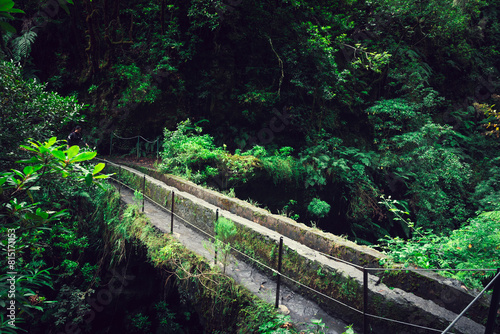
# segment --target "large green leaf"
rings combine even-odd
[[[51,147],[52,146],[56,143],[57,139],[56,137],[52,137],[47,141],[46,145],[47,147]]]
[[[16,8],[13,8],[15,4],[14,1],[10,0],[0,0],[0,12],[11,13],[23,13],[25,12],[21,10]]]
[[[71,160],[78,154],[80,148],[78,146],[74,145],[75,146],[71,146],[66,152],[67,152],[67,157],[70,161]]]
[[[92,184],[93,179],[93,175],[89,173],[89,175],[88,173],[85,177],[85,181],[87,186],[91,186]]]
[[[66,158],[65,154],[64,153],[64,152],[58,150],[54,150],[53,152],[52,150],[52,154],[58,159],[64,161]]]
[[[105,165],[104,163],[100,163],[95,166],[92,174],[94,175],[98,173],[104,169]]]
[[[97,154],[97,152],[84,152],[79,154],[70,161],[75,162],[79,162],[93,159]]]
[[[33,166],[26,166],[23,171],[25,175],[32,174],[33,172]]]
[[[0,30],[7,31],[5,32],[15,33],[16,31],[16,30],[13,26],[6,22],[0,21]]]
[[[0,11],[5,12],[9,12],[11,8],[13,8],[15,4],[12,0],[0,0]]]

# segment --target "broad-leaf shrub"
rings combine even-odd
[[[6,259],[14,253],[13,264],[4,262],[0,268],[1,284],[7,283],[8,272],[16,272],[16,289],[14,299],[8,295],[8,289],[0,289],[0,305],[3,307],[15,299],[17,312],[16,325],[25,317],[24,313],[33,317],[35,310],[42,311],[49,302],[45,299],[47,288],[51,288],[56,280],[51,272],[58,271],[72,275],[77,268],[74,264],[79,258],[83,249],[88,246],[87,237],[78,234],[78,224],[71,221],[70,214],[82,209],[74,204],[83,188],[89,191],[101,180],[109,176],[99,174],[105,164],[98,164],[89,168],[81,164],[95,158],[96,152],[81,152],[77,145],[66,149],[67,145],[54,137],[45,142],[31,141],[29,145],[22,145],[23,149],[30,153],[32,158],[18,162],[25,164],[26,167],[0,173],[0,218],[2,222],[0,234],[4,236],[12,235],[15,242],[15,251],[8,252],[8,238],[2,238],[0,254]],[[57,189],[68,188],[68,203]],[[48,269],[48,263],[57,267]],[[61,254],[66,260],[61,259]]]
[[[215,145],[212,137],[207,134],[201,135],[202,128],[197,125],[193,125],[189,119],[179,123],[176,130],[172,131],[165,129],[164,134],[163,152],[161,153],[162,161],[160,169],[167,172],[186,177],[189,179],[200,182],[206,181],[209,177],[217,175],[215,168],[222,150]]]
[[[330,205],[324,201],[323,201],[318,198],[314,198],[309,204],[308,207],[308,211],[313,215],[320,218],[323,218],[328,215],[328,214],[330,210]]]
[[[422,268],[467,269],[496,269],[500,267],[500,210],[499,211],[485,212],[470,220],[462,227],[453,231],[448,235],[439,235],[429,230],[424,230],[417,227],[412,239],[406,240],[398,237],[394,238],[387,237],[381,240],[385,245],[386,252],[390,258],[390,262],[401,263],[407,266],[414,266]],[[469,288],[482,289],[489,279],[494,276],[495,271],[482,271],[439,271],[440,275],[454,278],[460,280]]]
[[[46,85],[33,80],[25,80],[22,75],[20,66],[12,62],[0,61],[0,156],[12,156],[20,144],[30,138],[37,140],[48,138],[58,133],[68,124],[83,120],[79,114],[84,105],[78,104],[75,97],[63,97],[56,93],[46,91]]]
[[[499,181],[500,173],[500,156],[490,161],[490,163],[492,166],[488,171],[487,177],[476,186],[474,194],[474,198],[478,203],[481,211],[496,211],[500,210],[500,179]]]
[[[129,64],[131,65],[117,64],[112,67],[118,79],[115,81],[123,87],[121,96],[118,102],[118,107],[123,107],[130,103],[153,103],[161,93],[155,82],[151,73],[143,73],[139,67],[135,63]]]
[[[278,184],[282,182],[290,182],[288,183],[296,182],[301,179],[301,170],[298,164],[298,160],[292,156],[293,148],[286,146],[273,151],[275,152],[270,152],[265,148],[259,145],[257,145],[240,155],[245,156],[253,156],[258,160],[255,165],[260,168],[273,179],[274,184]]]
[[[236,151],[233,155],[223,147],[218,147],[214,142],[213,137],[207,134],[201,134],[202,130],[200,126],[192,124],[190,119],[179,123],[176,130],[172,131],[165,129],[162,157],[162,162],[159,167],[163,171],[185,177],[197,183],[202,184],[210,183],[215,184],[224,189],[247,182],[259,173],[265,172],[276,182],[297,180],[298,176],[295,159],[291,156],[292,148],[288,147],[281,148],[272,154],[263,147],[258,145],[245,152]]]
[[[349,147],[342,145],[342,140],[324,132],[319,134],[316,138],[309,141],[308,146],[299,153],[299,164],[302,169],[302,175],[306,189],[310,188],[314,191],[318,192],[326,188],[331,191],[335,191],[337,202],[345,202],[347,207],[345,214],[352,223],[351,231],[360,238],[365,238],[374,233],[382,236],[391,228],[378,225],[377,221],[380,211],[377,201],[379,190],[373,179],[378,161],[378,154],[372,151],[366,152],[354,147]]]
[[[414,103],[410,103],[401,98],[397,98],[390,100],[382,100],[378,101],[371,107],[367,109],[368,118],[374,129],[375,145],[386,139],[395,135],[399,135],[415,127],[415,120],[421,120],[422,116],[418,111]]]
[[[415,213],[415,226],[427,229],[432,229],[436,232],[450,230],[458,226],[472,215],[468,199],[473,189],[472,171],[463,153],[457,147],[461,137],[449,126],[444,126],[433,123],[428,123],[416,131],[409,132],[393,137],[380,147],[382,153],[381,168],[393,171],[405,182],[409,192],[403,195],[410,205],[410,210]]]

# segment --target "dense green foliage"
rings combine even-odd
[[[17,22],[11,19],[19,13],[12,1],[2,0],[0,10],[1,58],[21,61],[25,77],[37,77],[51,89],[65,95],[78,95],[78,99],[90,106],[85,116],[102,153],[108,153],[110,133],[154,137],[164,135],[161,169],[260,203],[276,212],[291,213],[300,221],[348,237],[361,243],[374,244],[386,236],[415,239],[417,229],[430,238],[446,238],[474,223],[488,225],[481,212],[499,211],[498,160],[499,115],[496,111],[500,48],[499,0],[381,0],[339,0],[227,1],[223,0],[157,1],[102,0],[58,1],[61,7],[54,10],[35,0],[15,4],[27,15]],[[37,82],[21,80],[19,66],[4,61],[0,70],[0,104],[5,112],[0,119],[0,154],[12,153],[21,140],[42,135],[48,137],[76,119],[79,108],[73,98],[46,92]],[[379,201],[381,195],[391,196],[408,211],[412,229]]]
[[[19,155],[15,152],[19,147],[19,145],[28,139],[41,140],[60,133],[63,128],[69,124],[74,124],[82,120],[81,111],[84,107],[76,102],[76,97],[63,97],[54,92],[46,91],[46,84],[41,84],[35,79],[27,80],[22,77],[21,67],[12,62],[0,61],[0,107],[2,111],[0,118],[0,156],[4,157]]]
[[[192,125],[190,119],[180,123],[175,131],[164,130],[164,149],[161,154],[162,162],[159,166],[163,171],[183,176],[195,182],[213,185],[223,189],[247,182],[261,173],[267,173],[276,183],[286,180],[291,181],[297,177],[295,162],[290,155],[291,149],[286,147],[282,148],[273,155],[269,154],[263,146],[255,146],[250,150],[243,152],[237,150],[234,155],[227,151],[226,146],[217,147],[212,136],[206,134],[201,136],[202,128],[198,125]]]
[[[387,239],[387,248],[391,250],[392,260],[397,263],[402,263],[408,265],[415,265],[422,268],[463,269],[475,268],[482,269],[491,269],[491,271],[466,272],[440,271],[441,275],[455,278],[463,282],[466,286],[480,290],[494,275],[496,270],[499,266],[500,252],[500,224],[499,215],[497,211],[480,214],[477,218],[472,219],[462,227],[454,231],[449,235],[437,235],[430,231],[420,231],[409,240],[404,240],[400,238]]]
[[[400,208],[401,204],[394,200],[383,198],[382,203],[394,214],[395,218],[413,230],[412,237],[408,240],[397,237],[393,238],[387,237],[382,240],[389,256],[385,264],[398,263],[407,266],[415,266],[428,269],[435,268],[447,269],[449,271],[438,271],[441,275],[454,278],[464,283],[467,287],[481,290],[484,284],[489,282],[499,266],[500,256],[500,215],[499,211],[485,212],[469,220],[461,227],[448,234],[437,234],[431,230],[426,230],[419,227],[415,228],[415,224],[407,219],[408,213]],[[489,271],[480,270],[471,272],[467,271],[454,271],[450,269],[472,269],[489,269]]]
[[[60,280],[68,276],[81,279],[85,287],[93,277],[94,268],[84,260],[83,253],[90,243],[85,226],[78,222],[89,210],[84,199],[96,194],[93,184],[107,176],[98,174],[105,165],[85,166],[81,164],[96,157],[97,152],[79,152],[78,145],[68,148],[54,137],[46,142],[33,141],[23,149],[31,153],[31,158],[20,162],[27,165],[23,168],[0,173],[0,217],[2,221],[0,228],[2,248],[2,256],[10,261],[4,261],[0,271],[2,288],[0,299],[1,306],[6,307],[14,302],[15,318],[2,319],[2,331],[13,332],[15,327],[28,329],[34,324],[40,324],[41,311],[46,311],[49,304],[55,302],[47,300],[47,296],[53,295],[49,289],[61,283]],[[27,320],[26,315],[32,319],[26,326],[21,323]]]

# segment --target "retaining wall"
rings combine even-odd
[[[276,267],[277,234],[290,239],[287,243],[282,271],[286,275],[359,310],[362,310],[362,272],[354,267],[337,262],[333,267],[331,259],[320,255],[311,256],[300,245],[360,266],[379,267],[379,261],[386,256],[373,249],[309,227],[282,216],[274,215],[265,210],[255,207],[248,203],[201,187],[179,177],[140,167],[141,172],[131,169],[122,168],[120,172],[115,168],[108,166],[111,171],[119,174],[137,189],[142,189],[143,173],[153,177],[146,180],[146,195],[169,208],[171,207],[171,192],[176,191],[174,207],[175,213],[213,236],[213,224],[217,207],[228,212],[230,217],[237,225],[238,233],[231,245],[246,252],[250,252],[260,261],[272,267]],[[445,314],[447,309],[457,314],[461,312],[474,297],[460,287],[460,283],[440,276],[410,270],[406,272],[392,272],[384,277],[370,276],[370,313],[407,322],[409,316],[414,318],[412,322],[435,328],[441,328],[453,320],[453,314]],[[360,322],[359,313],[317,295],[297,285],[295,288],[308,295],[329,310],[336,314],[342,314],[347,321]],[[487,314],[487,304],[478,304],[468,315],[479,323],[484,322]],[[483,332],[467,319],[457,326],[463,326],[463,333]],[[259,225],[277,233],[273,238],[259,230]],[[388,329],[388,324],[374,321],[373,325]],[[390,289],[385,285],[385,281],[391,281]],[[176,189],[164,187],[161,182]],[[201,199],[207,203],[202,203],[197,199]],[[254,225],[243,221],[252,221]]]

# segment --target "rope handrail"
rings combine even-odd
[[[276,274],[280,274],[283,277],[291,281],[323,296],[324,297],[336,302],[357,312],[362,313],[362,312],[346,304],[318,291],[279,272],[275,269],[259,261],[231,246],[231,245],[221,241],[221,243],[225,245],[229,245],[230,249],[236,252],[252,261]],[[198,227],[194,225],[182,217],[174,213],[173,213],[175,217],[190,225],[210,238],[214,239],[216,237],[204,231]],[[116,179],[112,178],[112,180],[125,186],[130,190],[135,191],[133,188],[121,182]],[[149,199],[148,200],[159,206],[164,207],[146,195],[142,195]],[[163,208],[167,211],[171,213],[171,211],[165,208]]]
[[[216,239],[214,238],[216,237],[206,232],[200,228],[175,213],[173,213],[174,217],[175,217],[180,220],[194,228],[207,236],[212,239]],[[278,273],[276,270],[259,261],[240,251],[230,246],[232,250],[233,250],[246,257],[250,259],[261,266],[274,272],[274,273]],[[143,194],[148,200],[161,208],[166,211],[172,214],[172,212],[162,205],[163,204],[158,203],[147,195]],[[114,178],[109,178],[111,179],[115,182],[120,184],[126,187],[132,191],[136,190],[126,184]],[[224,244],[227,244],[222,241],[220,241]]]
[[[155,140],[151,140],[151,141],[145,138],[141,135],[139,135],[131,137],[122,137],[113,132],[111,132],[110,144],[109,149],[109,154],[111,157],[113,150],[113,137],[117,138],[118,139],[128,140],[132,140],[137,138],[136,151],[137,149],[137,157],[139,160],[141,148],[140,147],[140,139],[142,139],[147,143],[152,145],[153,147],[156,146],[156,155],[158,159],[159,153],[159,149],[161,136],[158,136]],[[146,146],[146,152],[148,151],[147,144],[145,144]]]
[[[455,268],[456,269],[450,268],[412,268],[408,267],[400,268],[371,268],[367,267],[363,269],[365,269],[371,271],[495,271],[498,269],[482,268],[467,268],[463,269]]]
[[[380,320],[384,320],[400,324],[426,330],[437,332],[437,333],[441,333],[441,330],[436,329],[410,323],[397,320],[388,318],[382,317],[375,315],[367,313],[366,315],[372,318],[378,319]]]
[[[379,316],[361,311],[334,298],[312,288],[288,276],[281,273],[275,269],[244,253],[233,247],[229,244],[219,240],[223,245],[229,245],[229,248],[234,251],[273,273],[278,274],[291,282],[309,290],[323,297],[339,304],[353,311],[376,319],[388,321],[404,325],[436,332],[444,334],[451,328],[480,297],[494,282],[494,281],[500,277],[500,273],[495,276],[487,285],[448,327],[445,331],[409,323],[397,320]],[[465,269],[435,269],[391,268],[365,268],[360,266],[321,252],[317,252],[329,258],[348,264],[354,267],[374,271],[397,270],[401,271],[405,270],[428,271],[493,271],[496,269],[471,269],[473,268]],[[147,195],[143,194],[144,197],[164,210],[171,213],[175,217],[209,237],[211,239],[216,239],[216,237],[210,234],[171,211],[165,208],[162,204],[158,203]],[[135,189],[120,181],[114,178],[110,179],[121,184],[133,191],[135,191]],[[103,159],[97,159],[108,162],[114,165],[121,166],[117,164]]]
[[[151,141],[147,139],[140,135],[139,135],[132,137],[127,137],[129,138],[119,136],[115,133],[113,131],[113,136],[119,139],[126,140],[130,140],[138,138],[140,138],[149,143],[153,143],[157,142],[160,138],[160,136],[156,138],[157,139]]]
[[[147,142],[150,143],[154,143],[160,140],[160,137],[157,137],[154,141],[150,141],[141,136],[138,136]]]
[[[447,333],[458,321],[467,311],[489,288],[500,276],[500,271],[486,286],[469,304],[453,321],[442,333],[443,334]]]
[[[135,139],[139,137],[140,136],[129,137],[125,138],[127,137],[123,137],[116,135],[113,131],[112,135],[117,138],[119,139],[128,140]]]
[[[496,271],[496,269],[484,268],[466,268],[462,269],[456,268],[419,268],[407,267],[401,268],[365,267],[355,264],[334,256],[318,251],[316,251],[320,254],[324,256],[333,260],[347,264],[361,270],[365,269],[371,271],[425,271]],[[107,162],[116,166],[121,167],[121,165],[108,160],[99,158],[95,158],[95,159]],[[189,224],[194,227],[197,227],[187,221],[183,218],[179,216],[174,213],[174,217],[175,216]],[[154,202],[152,198],[148,198],[149,200]],[[129,188],[133,190],[130,186]],[[157,203],[156,203],[158,205],[162,205]]]

